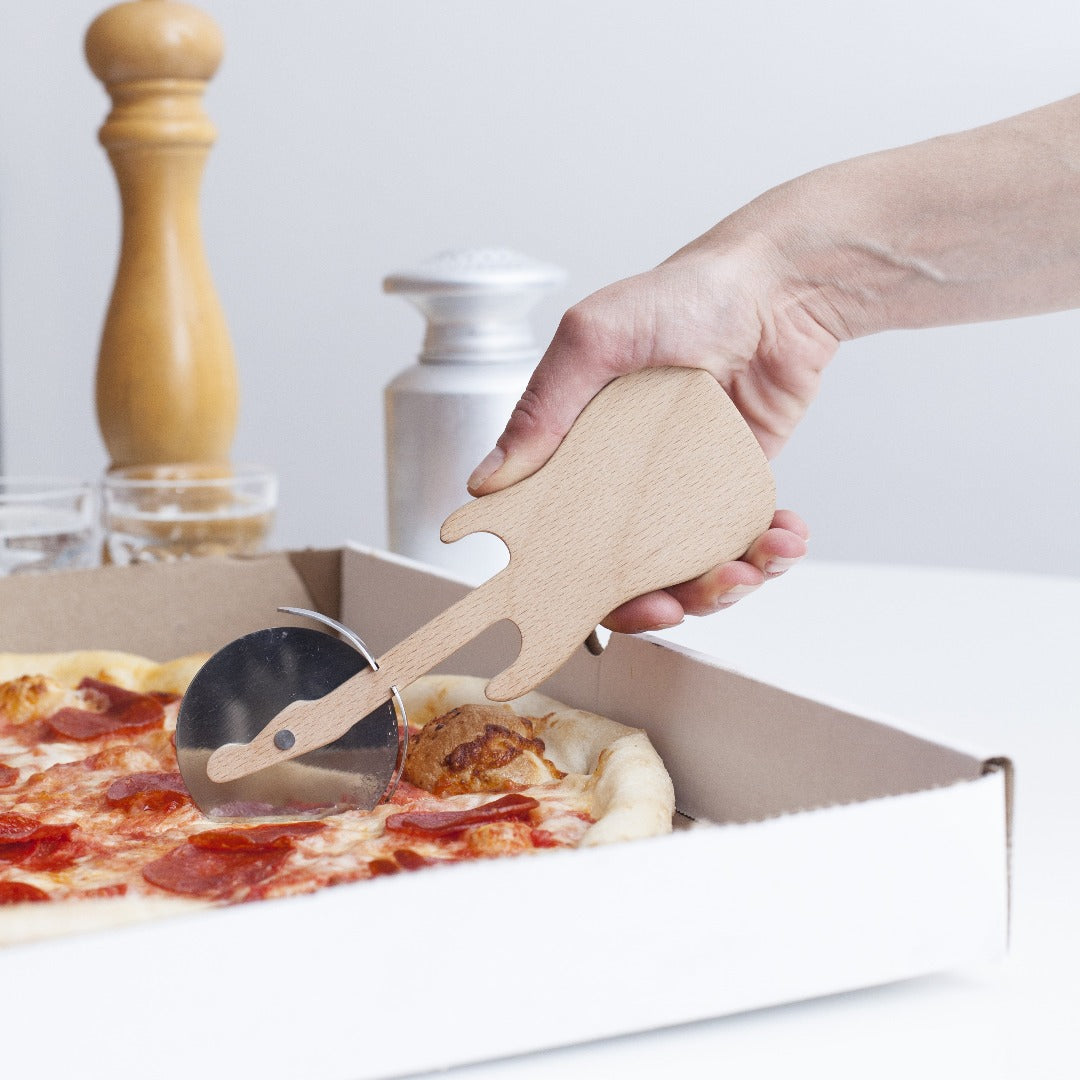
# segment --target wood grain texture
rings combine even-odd
[[[178,462],[227,460],[236,425],[237,383],[232,344],[204,252],[199,216],[199,191],[205,162],[216,133],[202,106],[202,92],[220,62],[223,46],[220,31],[211,18],[199,9],[169,0],[132,0],[104,11],[88,28],[85,45],[89,66],[106,86],[114,105],[99,134],[117,177],[122,209],[122,238],[117,274],[102,333],[96,376],[96,406],[99,426],[113,466]]]
[[[495,622],[510,618],[521,632],[521,650],[512,665],[487,683],[491,700],[511,700],[531,690],[561,666],[595,626],[614,608],[638,595],[694,578],[719,564],[740,557],[770,523],[775,507],[775,485],[764,454],[741,416],[712,376],[694,368],[653,368],[614,380],[587,406],[551,460],[535,474],[508,489],[478,499],[454,512],[443,525],[441,536],[448,543],[479,530],[493,533],[505,541],[511,553],[509,566],[383,655],[377,672],[364,671],[318,702],[297,702],[282,711],[249,746],[222,746],[211,759],[210,776],[214,780],[233,778],[315,748],[337,737],[388,697],[391,686],[406,687]],[[273,734],[285,727],[292,731],[297,741],[286,753],[273,747]]]

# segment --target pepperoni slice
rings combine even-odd
[[[388,859],[381,858],[373,860],[368,863],[368,868],[372,877],[393,875],[399,872],[401,868],[394,862]]]
[[[394,851],[394,858],[401,868],[408,871],[414,871],[430,865],[434,865],[438,860],[428,858],[410,849],[399,849]]]
[[[186,844],[177,848],[143,868],[143,877],[152,884],[176,893],[220,900],[243,899],[244,893],[273,875],[288,856],[297,839],[319,832],[326,827],[323,821],[302,821],[292,823],[259,825],[245,828],[209,829],[189,836]]]
[[[85,678],[79,684],[79,690],[91,690],[102,697],[107,705],[104,711],[92,711],[68,707],[60,710],[45,722],[54,733],[62,737],[78,741],[85,741],[114,733],[144,730],[162,725],[166,716],[162,703],[150,695],[139,694],[95,679]]]
[[[5,788],[14,785],[17,780],[20,772],[15,768],[6,764],[0,763],[0,788]]]
[[[48,894],[35,886],[22,882],[0,881],[0,905],[27,902],[37,902],[50,900]]]
[[[41,824],[37,819],[14,812],[0,814],[0,844],[16,842],[30,839]]]
[[[83,852],[83,846],[72,841],[77,825],[47,825],[25,815],[10,813],[0,816],[0,863],[19,864],[25,869],[43,871],[59,870],[71,865]]]
[[[7,843],[0,843],[0,863],[14,864],[23,863],[36,849],[37,845],[35,841],[28,840],[19,842]]]
[[[494,801],[464,811],[412,812],[392,814],[387,817],[385,825],[388,832],[407,832],[427,836],[453,836],[472,826],[498,820],[526,818],[529,812],[540,805],[533,797],[517,794],[508,794]]]
[[[242,900],[247,891],[273,875],[288,856],[288,850],[282,849],[249,852],[223,851],[201,848],[188,843],[180,846],[144,867],[141,874],[148,882],[173,893],[215,900]]]
[[[36,837],[34,842],[34,850],[20,862],[21,869],[33,871],[52,872],[62,870],[71,866],[87,852],[88,848],[61,827],[48,827],[58,831]]]
[[[122,777],[112,782],[106,792],[106,800],[110,806],[123,808],[132,811],[163,811],[172,809],[191,800],[179,772],[137,772]]]
[[[302,821],[293,823],[260,825],[242,828],[209,829],[192,835],[188,838],[188,843],[203,850],[226,852],[262,852],[293,849],[294,840],[319,832],[326,827],[323,821]]]

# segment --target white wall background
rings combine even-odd
[[[857,0],[782,0],[745,3],[692,0],[326,0],[317,4],[201,0],[225,29],[227,57],[206,98],[220,132],[202,188],[205,244],[236,346],[243,409],[233,457],[273,464],[282,477],[282,507],[275,542],[290,545],[385,541],[381,387],[416,354],[422,325],[411,307],[380,292],[382,276],[450,246],[507,245],[569,269],[569,284],[537,313],[537,330],[546,339],[566,305],[603,284],[650,266],[761,190],[826,162],[990,121],[1080,91],[1080,9],[1074,0],[913,0],[888,6]],[[844,346],[806,423],[775,465],[782,501],[810,520],[816,557],[1080,574],[1080,312],[1005,323],[883,335]],[[99,475],[107,464],[92,411],[95,354],[118,249],[119,216],[113,176],[96,138],[108,101],[82,57],[82,35],[103,0],[4,1],[0,10],[0,432],[5,472]]]

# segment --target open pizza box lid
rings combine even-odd
[[[602,848],[487,861],[345,885],[302,897],[248,904],[8,948],[0,954],[0,1010],[7,1030],[17,1031],[15,1073],[39,1067],[45,1047],[52,1075],[359,1078],[394,1076],[670,1025],[839,992],[981,962],[1003,953],[1007,942],[1009,767],[726,671],[701,657],[649,639],[614,637],[600,657],[582,650],[541,689],[557,699],[647,729],[674,779],[680,817],[673,835]],[[378,655],[462,595],[467,586],[396,556],[352,548],[20,577],[0,581],[0,652],[113,647],[161,659],[217,648],[241,635],[282,621],[279,604],[318,609],[355,629]],[[504,667],[517,645],[513,626],[491,628],[442,667],[446,671],[489,676]]]

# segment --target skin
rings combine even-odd
[[[610,379],[650,365],[694,366],[710,371],[733,400],[771,460],[781,450],[816,395],[823,374],[841,342],[881,331],[1018,317],[1080,306],[1080,99],[1079,95],[990,125],[827,166],[766,192],[646,273],[613,283],[568,309],[498,442],[468,481],[473,496],[497,491],[531,474],[550,457],[584,406]],[[809,530],[797,513],[783,509],[740,561],[725,564],[690,582],[638,598],[613,611],[604,625],[628,633],[677,625],[685,615],[705,615],[732,604],[793,565],[806,553]]]

